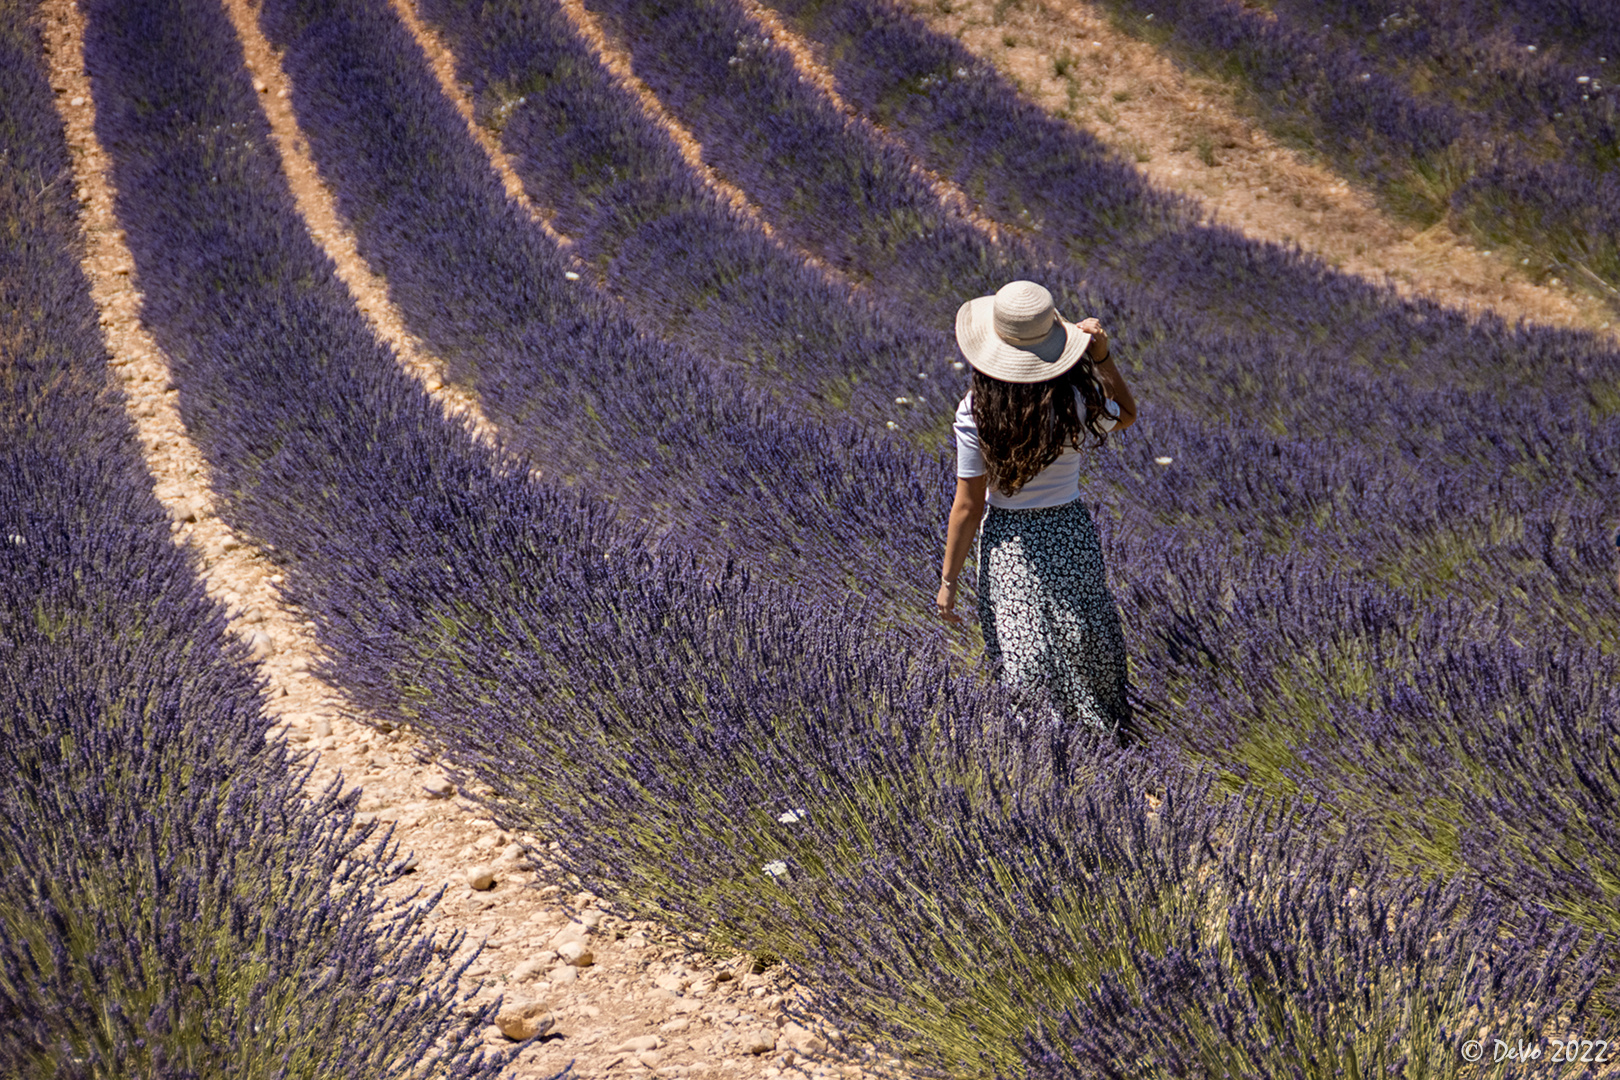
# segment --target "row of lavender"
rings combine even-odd
[[[567,35],[554,13],[548,15],[542,8],[518,6],[504,11],[505,19],[492,19],[490,11],[483,12],[484,18],[476,24],[476,34],[469,35],[467,31],[471,23],[463,22],[451,37],[463,46],[471,38],[485,43],[493,41],[497,44],[518,42],[528,53],[527,61],[532,66],[526,71],[520,69],[514,74],[510,70],[502,75],[507,83],[525,89],[524,102],[526,107],[531,94],[538,99],[542,93],[554,109],[566,103],[570,111],[566,123],[535,123],[530,120],[528,108],[498,110],[508,127],[508,147],[520,150],[520,165],[529,175],[531,193],[565,205],[571,194],[559,183],[564,172],[552,165],[557,183],[542,185],[533,180],[535,162],[547,162],[536,150],[542,141],[532,136],[534,132],[567,132],[571,149],[579,145],[581,130],[588,130],[593,122],[599,127],[622,137],[626,128],[634,129],[634,117],[627,123],[620,123],[616,129],[609,126],[617,118],[608,113],[610,108],[617,108],[622,113],[626,107],[623,101],[609,102],[607,108],[599,107],[593,112],[588,105],[566,91],[576,88],[589,71],[583,70],[589,58],[582,59],[577,44],[572,55],[565,54],[570,62],[560,64],[546,53],[547,45],[561,53],[556,44],[560,38],[563,47],[567,46]],[[1411,614],[1386,596],[1363,597],[1354,582],[1340,582],[1326,588],[1315,598],[1317,605],[1307,612],[1294,612],[1287,625],[1272,632],[1271,640],[1293,640],[1321,644],[1320,625],[1313,626],[1302,615],[1319,612],[1337,608],[1354,609],[1358,607],[1374,612],[1376,616],[1369,619],[1370,626],[1366,632],[1371,638],[1373,647],[1387,647],[1379,638],[1399,633],[1399,618]],[[334,78],[333,69],[345,68],[344,51],[321,53],[307,43],[301,48],[289,53],[289,64],[297,82],[311,89],[310,94],[318,94],[313,88],[329,85]],[[1353,752],[1383,745],[1373,736],[1386,734],[1382,731],[1370,732],[1364,722],[1359,730],[1362,738],[1353,740],[1333,731],[1329,724],[1318,725],[1314,742],[1320,744],[1304,747],[1306,753],[1316,752],[1319,756],[1353,765],[1357,758]],[[1313,678],[1324,680],[1328,689],[1334,688],[1341,675],[1333,670],[1335,662],[1342,663],[1342,659],[1329,654],[1315,665],[1303,664],[1295,681],[1300,684],[1286,687],[1283,691],[1295,696],[1309,692],[1317,692],[1320,688],[1305,682]],[[1272,733],[1279,745],[1275,746],[1261,745],[1254,748],[1262,763],[1270,767],[1273,773],[1284,772],[1289,765],[1298,766],[1297,756],[1293,761],[1298,739],[1289,737],[1292,733],[1285,730]],[[373,119],[386,116],[400,107],[373,86],[371,94],[353,97],[354,84],[345,86],[355,104],[351,107],[358,113]],[[1381,477],[1392,494],[1401,493],[1404,486],[1408,505],[1433,515],[1432,508],[1445,502],[1433,491],[1419,492],[1415,498],[1404,477]],[[1193,621],[1175,608],[1177,603],[1185,603],[1185,598],[1176,596],[1173,589],[1168,596],[1150,594],[1146,599],[1157,607],[1153,614],[1161,616],[1147,621],[1147,625],[1163,626],[1172,622],[1170,616],[1183,623]],[[323,134],[330,133],[335,125],[325,110],[310,108],[306,100],[303,114],[304,122],[319,150]],[[1416,643],[1412,650],[1413,656],[1433,655],[1437,646],[1443,646],[1449,635],[1458,629],[1458,621],[1454,617],[1450,622],[1437,627],[1437,634]],[[1243,628],[1251,606],[1263,616],[1266,608],[1262,602],[1246,606],[1239,618],[1224,618],[1231,613],[1198,611],[1197,616],[1215,622],[1225,623],[1235,628]],[[609,212],[599,208],[607,206],[615,213],[621,212],[631,222],[637,221],[636,212],[643,212],[647,203],[639,202],[633,193],[623,199],[621,207],[613,207],[606,199],[597,204],[599,216]],[[1261,706],[1250,705],[1247,713],[1226,710],[1221,716],[1235,720],[1242,716],[1247,729],[1238,733],[1253,743],[1264,743],[1254,737],[1252,716],[1274,702],[1267,701]],[[1320,447],[1305,446],[1301,447],[1289,446],[1288,463],[1321,461]],[[1375,807],[1386,807],[1388,802],[1385,792],[1357,784],[1357,795]],[[1565,719],[1576,726],[1575,735],[1589,740],[1591,735],[1587,728],[1593,721],[1590,713],[1567,714]],[[1239,636],[1238,644],[1231,651],[1240,659],[1245,652],[1264,653],[1252,647],[1260,644],[1260,635]],[[635,168],[620,168],[620,162],[610,158],[600,166],[607,176],[636,176]],[[1457,809],[1453,803],[1435,807],[1432,817],[1443,826],[1449,825]],[[667,290],[678,287],[684,267],[672,266],[666,277],[659,281],[660,287]],[[1231,579],[1216,579],[1214,588],[1201,595],[1224,598],[1230,591]],[[353,170],[339,167],[332,170],[342,191],[346,182],[352,184]],[[1448,760],[1445,774],[1461,781],[1468,771],[1459,767],[1457,760]],[[1273,581],[1266,581],[1263,588],[1255,588],[1252,574],[1234,574],[1233,579],[1251,578],[1249,586],[1257,596],[1265,596],[1263,589],[1274,587]],[[1267,489],[1255,490],[1256,486],[1251,479],[1250,494],[1258,496],[1254,501],[1257,507],[1269,502]],[[1460,860],[1454,844],[1440,851],[1446,862],[1454,864]],[[1583,556],[1596,565],[1601,547],[1596,544],[1588,544]],[[1452,670],[1460,661],[1455,658],[1446,658],[1440,653],[1444,662],[1435,666],[1441,672]],[[377,182],[379,177],[388,182],[387,172],[372,173],[373,194],[387,189]],[[368,55],[388,53],[398,57],[411,52],[396,47],[392,49],[373,49]],[[1217,747],[1221,738],[1229,740],[1233,737],[1232,729],[1221,730],[1217,724],[1214,734]],[[1346,462],[1336,461],[1332,465],[1340,471],[1341,478],[1356,473],[1354,467],[1346,468]],[[1354,641],[1348,649],[1345,642],[1337,640],[1327,652],[1338,650],[1354,654]],[[1342,726],[1344,719],[1334,713],[1334,704],[1330,703],[1321,710]],[[1335,791],[1320,775],[1313,777],[1305,771],[1305,779]],[[365,132],[352,126],[346,134],[350,140],[364,138]],[[528,142],[511,137],[522,130],[526,123],[531,134]],[[412,152],[407,141],[400,150],[401,156],[408,158],[422,156]],[[1436,670],[1422,672],[1422,678],[1431,684],[1437,680]],[[594,87],[589,87],[599,99],[610,96],[603,93],[602,85],[599,81]],[[417,169],[411,177],[412,182],[419,185],[423,182],[422,170]],[[1403,824],[1386,811],[1382,816],[1390,825]],[[1273,567],[1271,573],[1277,576],[1277,581],[1286,581],[1288,575]],[[1549,444],[1555,446],[1567,444],[1553,432]],[[1336,703],[1342,711],[1351,705],[1362,707],[1360,701]],[[462,48],[464,70],[468,65],[468,54],[477,51]],[[1230,457],[1239,461],[1252,461],[1252,455],[1237,454]],[[1521,488],[1519,502],[1521,509],[1529,505],[1524,492]],[[366,215],[362,212],[356,225],[364,232]],[[602,160],[598,155],[583,155],[584,160],[598,162]],[[1556,547],[1551,552],[1555,561],[1564,554]],[[1202,654],[1190,650],[1188,654],[1200,663]],[[587,258],[596,258],[587,241],[586,247]],[[481,77],[488,83],[495,82],[478,72],[474,81]],[[410,298],[406,295],[403,299],[409,316]],[[1473,636],[1483,636],[1489,631],[1475,630]],[[612,222],[612,217],[598,216],[597,220]],[[333,146],[342,144],[335,141],[326,147],[329,154]],[[306,24],[305,34],[308,26],[322,26],[319,21]],[[582,186],[591,187],[592,181],[588,178]],[[649,171],[644,161],[638,168]],[[1320,510],[1320,506],[1309,506],[1310,511]],[[577,153],[569,160],[579,160],[581,155]],[[1518,455],[1509,453],[1503,456],[1512,459]],[[1250,687],[1250,698],[1254,696],[1255,687]],[[1206,562],[1200,569],[1212,569]],[[603,139],[604,144],[612,145],[611,140]],[[352,150],[355,144],[351,141],[347,148]],[[322,12],[323,17],[329,17],[331,12]],[[339,95],[328,93],[329,100]],[[1207,681],[1206,677],[1200,676],[1198,682]],[[563,83],[561,89],[551,82]],[[634,188],[627,183],[622,190]],[[1227,606],[1235,606],[1235,597]],[[328,45],[332,38],[322,38]],[[1365,488],[1356,494],[1366,495]],[[532,85],[525,84],[525,80],[532,80]],[[383,25],[385,19],[373,25]],[[538,54],[543,60],[533,59]],[[1403,539],[1410,540],[1409,532]],[[1364,544],[1365,537],[1357,539]],[[1409,656],[1408,668],[1413,658]],[[355,47],[351,41],[347,47]],[[1482,411],[1476,405],[1475,412]],[[1443,701],[1444,695],[1436,695]],[[1274,444],[1273,449],[1282,449]]]
[[[262,683],[199,581],[194,557],[174,543],[110,369],[83,274],[71,168],[29,2],[0,3],[0,303],[7,329],[0,356],[0,763],[7,780],[0,802],[0,1073],[13,1076],[495,1076],[506,1056],[481,1059],[466,1043],[479,1022],[454,1017],[455,986],[419,925],[428,905],[395,909],[376,890],[397,877],[394,852],[364,828],[352,831],[353,805],[333,790],[307,801],[300,788],[305,773],[267,733]]]
[[[1491,245],[1521,250],[1541,271],[1590,284],[1612,299],[1620,285],[1620,179],[1616,172],[1616,80],[1620,80],[1620,36],[1613,17],[1592,4],[1478,4],[1447,0],[1421,0],[1396,7],[1367,0],[1283,2],[1258,10],[1231,0],[1107,0],[1129,28],[1170,46],[1197,65],[1243,81],[1270,122],[1321,150],[1339,166],[1372,183],[1398,210],[1428,222],[1453,214]]]
[[[1012,717],[1039,711],[950,673],[902,640],[863,632],[860,611],[813,611],[736,573],[708,578],[699,566],[647,555],[641,537],[619,533],[604,508],[535,485],[517,463],[482,450],[404,378],[362,324],[299,224],[223,13],[205,0],[93,5],[87,57],[95,76],[99,133],[114,159],[120,209],[147,299],[146,317],[175,363],[183,414],[214,469],[227,518],[284,561],[290,595],[313,613],[334,680],[420,727],[493,782],[503,816],[562,837],[577,872],[625,890],[684,926],[794,949],[850,1011],[900,1034],[952,1022],[960,1030],[1010,992],[1023,995],[1021,1016],[1042,1015],[1088,986],[1098,953],[1090,935],[1114,918],[1109,940],[1151,950],[1168,935],[1196,954],[1201,900],[1214,910],[1240,890],[1276,926],[1287,920],[1275,883],[1307,877],[1323,882],[1313,927],[1343,920],[1400,949],[1378,907],[1362,910],[1309,869],[1328,857],[1265,831],[1287,813],[1208,805],[1202,782],[1168,762],[1107,762],[1053,737],[1018,737]],[[1582,1008],[1589,970],[1570,987],[1534,983],[1565,967],[1567,941],[1542,958],[1543,939],[1515,938],[1497,960],[1491,899],[1454,884],[1472,917],[1431,962],[1414,993],[1450,1017],[1463,997],[1480,1001],[1488,1022],[1533,1031],[1545,1017],[1514,1013],[1533,996],[1554,1013]],[[886,973],[852,961],[846,938],[863,932],[891,944],[916,898],[906,878],[928,880],[948,906],[929,905],[937,943]],[[1368,999],[1365,1011],[1319,1008],[1287,1036],[1330,1055],[1359,1040],[1357,1022],[1386,1033],[1401,1004]],[[1446,904],[1425,902],[1409,946],[1423,953],[1445,921]],[[1377,872],[1362,883],[1376,904],[1410,902],[1413,883],[1380,884]],[[1060,933],[1017,884],[1045,866],[1041,903],[1059,905]],[[1017,1028],[974,1035],[981,1050],[1004,1062]],[[1242,840],[1207,878],[1194,857],[1236,834]],[[938,978],[949,976],[967,993],[936,1011]],[[1261,966],[1282,947],[1263,933],[1251,938]],[[1007,888],[986,895],[981,873],[1001,864]],[[1166,806],[1150,816],[1139,797],[1143,785],[1156,786]],[[1256,970],[1252,1010],[1263,1021],[1267,978]],[[1454,1037],[1446,1028],[1416,1037],[1434,1054]],[[960,965],[953,948],[1000,963]],[[1004,951],[1012,927],[1022,954]],[[1008,960],[1029,977],[1005,979]]]

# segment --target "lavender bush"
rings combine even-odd
[[[471,1038],[490,1011],[460,1019],[454,975],[434,953],[421,921],[433,904],[385,902],[377,889],[399,877],[397,846],[354,822],[353,803],[330,790],[308,801],[300,790],[308,771],[267,737],[261,680],[200,583],[192,554],[173,543],[119,392],[111,385],[96,312],[78,263],[80,245],[70,164],[29,3],[0,3],[0,309],[8,313],[0,363],[0,764],[8,781],[0,798],[0,1074],[31,1077],[214,1076],[493,1077],[511,1057],[477,1050]]]
[[[1420,1077],[1597,1077],[1602,1067],[1557,1059],[1550,1039],[1579,1039],[1596,973],[1594,954],[1577,956],[1571,933],[1549,933],[1539,921],[1530,935],[1503,940],[1500,907],[1454,883],[1394,878],[1337,851],[1324,850],[1294,863],[1285,876],[1268,878],[1248,867],[1247,854],[1224,863],[1221,876],[1233,894],[1215,927],[1187,923],[1175,943],[1136,943],[1119,970],[1085,991],[1058,1023],[1025,1039],[1021,1075],[1032,1078],[1122,1077],[1309,1077],[1393,1075]],[[1544,1052],[1527,1061],[1502,1059],[1502,1045],[1543,1047]],[[1480,1047],[1476,1065],[1464,1049],[1471,1039]]]

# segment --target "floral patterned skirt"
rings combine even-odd
[[[1098,534],[1082,498],[1060,506],[1019,510],[990,506],[979,531],[978,606],[987,656],[1003,683],[1047,690],[1069,723],[1083,723],[1118,735],[1131,724],[1126,692],[1128,672],[1121,622],[1114,598],[1108,588]]]

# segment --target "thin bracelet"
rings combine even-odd
[[[942,587],[956,588],[957,582],[953,579],[947,579],[942,573],[941,580]]]

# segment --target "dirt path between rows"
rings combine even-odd
[[[45,0],[41,12],[51,77],[72,152],[86,242],[85,264],[116,377],[121,381],[160,502],[170,511],[176,541],[198,549],[208,592],[228,608],[231,629],[249,641],[267,679],[272,733],[320,756],[310,783],[320,787],[342,775],[346,786],[361,788],[360,820],[391,823],[416,866],[392,891],[398,897],[445,886],[445,898],[429,919],[439,941],[460,930],[484,949],[462,986],[477,999],[538,1003],[551,1018],[547,1037],[529,1047],[506,1075],[518,1080],[550,1076],[571,1063],[577,1076],[774,1077],[791,1070],[824,1080],[866,1072],[817,1033],[789,1022],[783,1008],[797,992],[776,969],[756,973],[745,956],[717,962],[689,949],[654,924],[625,920],[590,894],[560,897],[556,885],[542,888],[528,860],[555,848],[540,837],[507,835],[449,783],[413,735],[368,720],[344,706],[340,692],[309,674],[318,653],[311,623],[279,596],[280,576],[260,552],[240,542],[214,513],[207,465],[180,421],[168,360],[141,322],[139,275],[116,218],[108,159],[94,136],[94,103],[83,63],[83,18],[70,0]],[[337,215],[331,194],[321,183],[290,110],[287,81],[243,0],[226,5],[236,23],[290,183],[313,239],[333,258],[359,309],[424,387],[482,438],[493,433],[472,399],[441,382],[442,365],[406,333],[381,280],[359,259],[354,237]],[[480,1036],[493,1048],[514,1044],[493,1025]],[[868,1048],[850,1047],[850,1053],[877,1066]]]
[[[1205,208],[1205,218],[1233,227],[1255,239],[1296,244],[1344,271],[1475,314],[1491,310],[1511,323],[1521,317],[1536,323],[1593,330],[1620,342],[1620,321],[1603,302],[1554,278],[1540,283],[1512,257],[1483,250],[1441,224],[1423,231],[1395,220],[1378,208],[1371,193],[1298,151],[1283,146],[1240,112],[1233,87],[1185,72],[1151,46],[1114,29],[1102,8],[1085,0],[897,0],[935,30],[954,37],[1014,80],[1029,99],[1093,134],[1131,161],[1153,185],[1189,196]]]

